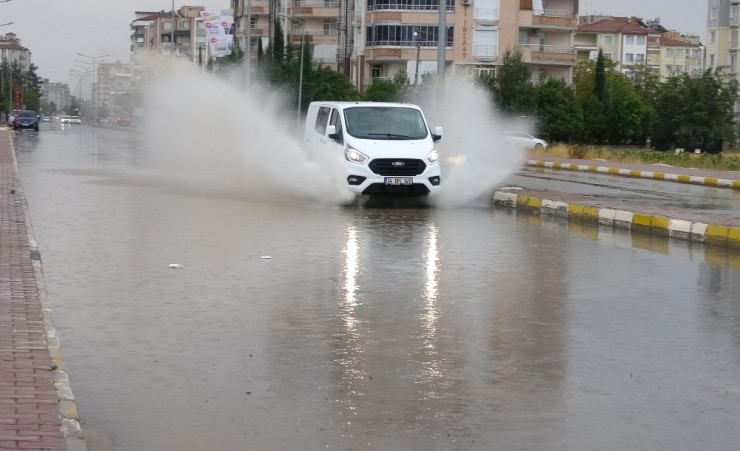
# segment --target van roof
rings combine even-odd
[[[384,102],[362,101],[315,101],[310,103],[312,104],[334,106],[339,108],[343,108],[357,106],[369,106],[392,107],[408,107],[417,109],[421,109],[419,106],[411,103],[397,102]]]

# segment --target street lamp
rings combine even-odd
[[[15,23],[11,21],[11,22],[6,23],[2,24],[0,24],[0,26],[5,26],[14,24]]]
[[[302,33],[301,37],[300,56],[299,82],[298,91],[297,119],[298,126],[300,126],[301,120],[302,85],[304,68],[304,44],[306,36],[305,29],[305,21],[302,19],[296,18],[282,14],[279,15],[293,22],[301,25],[301,29]]]
[[[89,59],[92,66],[92,81],[91,86],[92,96],[91,94],[92,99],[93,109],[92,107],[93,117],[95,115],[97,107],[96,102],[95,87],[96,81],[97,83],[96,77],[95,66],[98,60],[102,59],[109,56],[108,54],[92,57],[94,56],[89,56],[85,54],[78,53],[78,55]],[[84,64],[88,63],[82,62]]]
[[[418,32],[414,30],[413,35],[416,42],[416,50],[417,48],[416,56],[416,60],[415,77],[414,86],[417,87],[418,85],[419,72],[420,56],[420,37]]]

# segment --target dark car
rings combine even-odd
[[[13,122],[13,126],[14,130],[23,129],[33,129],[38,132],[39,126],[40,117],[36,111],[32,110],[21,110],[15,118]]]

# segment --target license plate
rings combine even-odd
[[[413,183],[413,178],[411,177],[385,177],[384,181],[385,185],[412,185]]]

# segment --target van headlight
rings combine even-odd
[[[438,153],[435,148],[431,153],[426,156],[426,161],[430,164],[437,164],[438,162]]]
[[[345,157],[348,161],[361,164],[368,160],[367,156],[361,152],[353,148],[348,146],[345,150]]]

